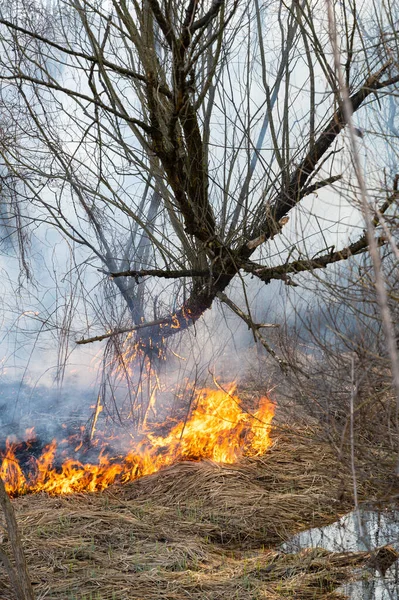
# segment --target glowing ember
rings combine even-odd
[[[268,398],[264,397],[260,399],[258,410],[252,414],[244,410],[233,386],[228,391],[204,389],[200,391],[193,404],[193,408],[185,422],[177,423],[166,436],[159,436],[154,433],[146,433],[139,442],[134,443],[125,457],[111,456],[105,444],[99,455],[97,464],[83,463],[70,458],[63,460],[61,465],[56,464],[57,444],[55,440],[44,448],[39,458],[30,457],[28,472],[20,465],[15,455],[16,444],[8,443],[3,457],[0,474],[5,483],[7,491],[12,495],[44,491],[53,494],[65,494],[77,492],[102,490],[115,482],[124,483],[155,472],[180,460],[193,460],[210,459],[218,462],[233,463],[242,455],[258,455],[264,453],[270,444],[269,431],[275,408]]]

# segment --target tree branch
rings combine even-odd
[[[154,327],[158,327],[169,322],[169,317],[164,318],[150,322],[140,324],[132,326],[127,328],[111,331],[101,335],[89,338],[83,338],[80,340],[76,340],[76,344],[82,345],[99,341],[113,337],[113,336],[131,332],[145,328]]]
[[[113,278],[124,277],[133,277],[136,279],[149,276],[170,279],[176,279],[186,277],[202,277],[211,276],[211,272],[209,269],[205,270],[188,269],[178,270],[147,269],[137,270],[129,270],[118,272],[108,272],[102,269],[98,269],[98,271]]]
[[[300,196],[301,199],[308,195],[314,193],[320,189],[329,185],[331,185],[342,178],[341,174],[334,176],[321,181],[319,181],[309,186],[302,189]]]
[[[167,42],[172,50],[175,44],[176,44],[176,40],[171,23],[168,23],[164,16],[157,0],[147,0],[150,6],[156,20]]]
[[[17,80],[25,81],[64,93],[68,96],[89,102],[99,107],[123,120],[141,128],[149,135],[153,135],[154,131],[153,128],[142,121],[131,117],[126,113],[122,113],[118,111],[110,106],[105,104],[98,99],[86,95],[54,83],[20,73],[19,75],[7,76],[0,75],[0,81],[19,81]]]
[[[287,284],[292,284],[291,280],[286,276],[289,274],[297,274],[301,272],[312,271],[316,269],[325,268],[329,265],[363,253],[368,250],[368,243],[365,234],[356,242],[338,251],[327,253],[317,258],[299,260],[274,267],[265,267],[249,261],[243,268],[246,272],[254,274],[260,279],[267,284],[274,279],[280,279],[286,281]],[[380,237],[377,241],[379,246],[385,245],[386,241],[385,237]]]
[[[208,12],[202,17],[196,21],[191,24],[190,28],[190,32],[192,33],[198,30],[207,26],[210,22],[212,20],[216,17],[219,12],[221,7],[225,0],[214,0]],[[236,1],[235,5],[238,3]]]
[[[280,358],[270,345],[269,345],[258,330],[262,327],[277,327],[280,325],[260,325],[253,322],[250,316],[245,313],[233,302],[228,298],[226,294],[219,292],[217,294],[217,298],[224,303],[238,316],[246,323],[249,329],[253,332],[254,338],[260,342],[266,350],[277,362],[284,373],[287,373],[288,364]]]
[[[331,119],[314,144],[291,176],[288,184],[277,196],[274,202],[258,225],[255,224],[250,235],[251,239],[247,244],[247,255],[251,255],[251,246],[252,238],[258,238],[262,236],[263,242],[268,240],[275,232],[276,223],[283,217],[301,200],[303,187],[319,161],[347,124],[344,110],[342,106],[334,112]],[[391,64],[390,60],[378,71],[370,76],[359,90],[350,97],[352,112],[356,112],[371,93],[389,86],[399,81],[399,76],[382,82],[381,78]]]
[[[311,271],[321,268],[325,268],[329,265],[363,253],[367,251],[369,246],[366,231],[357,241],[338,251],[332,251],[316,258],[299,260],[274,267],[264,267],[251,261],[245,263],[241,263],[242,268],[247,272],[255,275],[267,284],[273,279],[282,279],[288,284],[292,284],[291,280],[286,276],[289,274],[295,274],[306,271]],[[396,188],[398,179],[395,177],[394,191],[387,199],[380,208],[377,214],[373,220],[373,226],[376,227],[380,221],[379,215],[383,215],[399,196],[399,192]],[[387,241],[386,235],[377,238],[378,247],[384,245]]]
[[[0,24],[19,33],[27,35],[61,52],[74,57],[83,59],[96,65],[100,65],[100,59],[96,56],[88,54],[67,48],[49,39],[34,32],[28,30],[5,19],[0,18]],[[114,63],[101,56],[101,64],[109,69],[122,75],[142,82],[148,85],[150,83],[146,77],[132,70]],[[170,98],[173,97],[169,89],[162,85],[156,85],[157,91]]]

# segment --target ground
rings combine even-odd
[[[354,568],[371,561],[365,553],[330,553],[322,549],[306,550],[298,554],[286,554],[280,550],[281,543],[300,530],[329,523],[352,508],[352,484],[349,467],[339,459],[329,444],[316,439],[314,430],[307,428],[286,431],[276,428],[273,432],[273,445],[265,455],[244,459],[235,465],[222,465],[206,461],[181,463],[123,486],[112,486],[101,493],[51,497],[44,494],[26,496],[13,500],[27,558],[30,574],[37,598],[72,600],[139,600],[172,599],[211,600],[234,598],[242,600],[288,598],[342,598],[335,590],[342,581],[353,576]],[[0,600],[11,600],[12,594],[3,576],[0,581]]]

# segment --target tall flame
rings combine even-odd
[[[100,451],[97,464],[84,463],[72,458],[67,458],[58,466],[56,458],[58,443],[54,440],[44,448],[39,458],[31,458],[27,475],[15,456],[15,444],[7,443],[0,470],[0,476],[5,483],[7,491],[12,495],[44,491],[54,495],[88,491],[102,490],[115,482],[124,483],[155,472],[180,460],[193,460],[210,459],[217,462],[233,463],[243,455],[261,455],[270,445],[270,427],[274,412],[274,404],[266,397],[260,398],[258,410],[251,414],[243,409],[233,385],[227,391],[206,389],[200,391],[186,420],[177,424],[164,436],[149,432],[145,433],[140,441],[133,443],[125,456],[110,456],[104,449]]]

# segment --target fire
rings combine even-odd
[[[244,409],[233,385],[226,390],[203,389],[194,397],[191,409],[186,419],[173,426],[166,435],[158,435],[153,431],[144,432],[139,440],[133,443],[125,456],[112,456],[106,445],[100,450],[96,464],[84,463],[72,458],[63,458],[61,464],[57,456],[58,447],[55,440],[46,446],[38,458],[30,457],[28,468],[21,466],[15,455],[16,444],[8,441],[0,469],[0,476],[5,483],[7,491],[14,496],[26,493],[35,493],[43,491],[53,495],[102,490],[116,482],[125,483],[157,471],[178,461],[185,460],[197,461],[205,459],[226,463],[233,463],[243,455],[259,455],[265,452],[270,445],[270,427],[274,412],[274,404],[266,397],[260,398],[258,411],[251,413]]]

